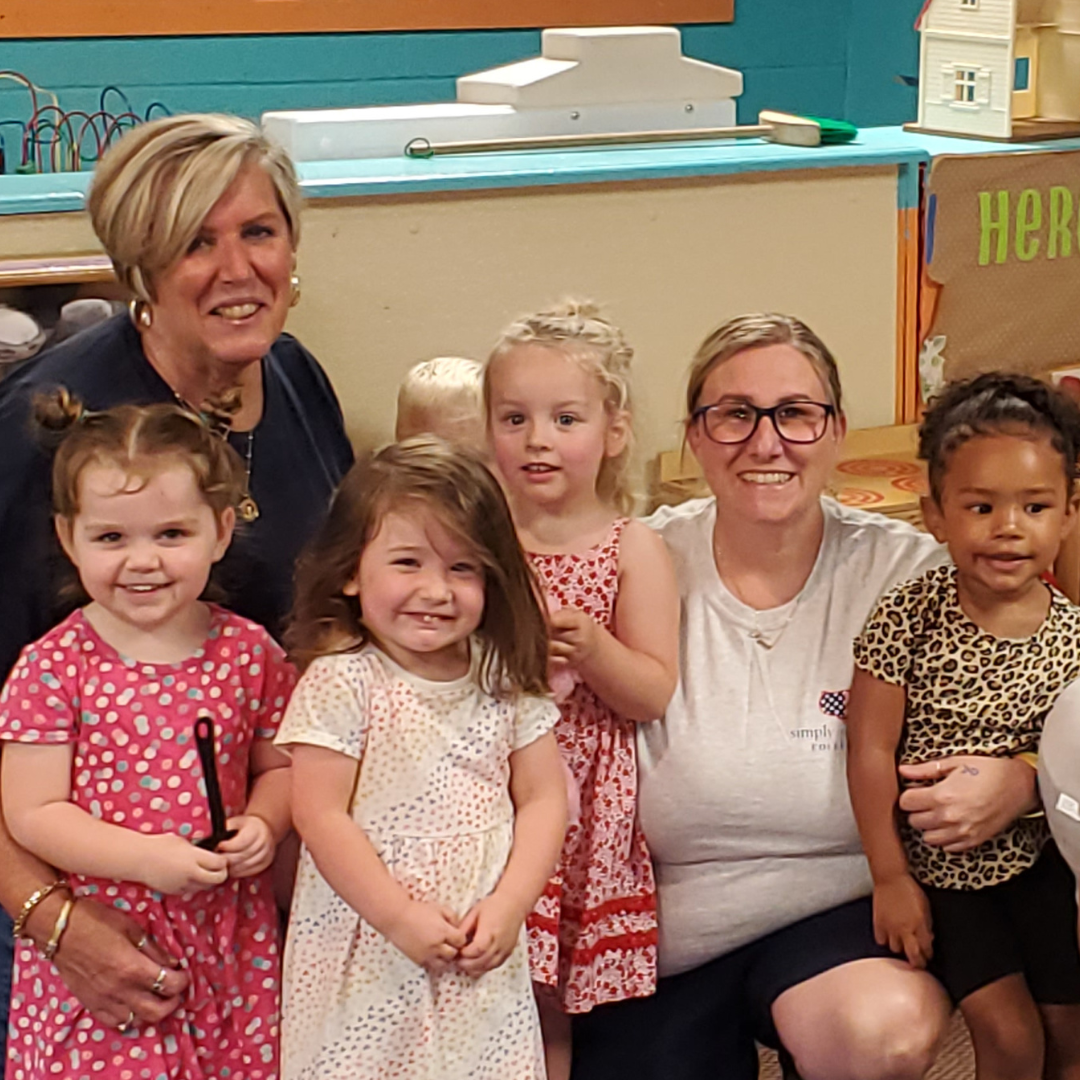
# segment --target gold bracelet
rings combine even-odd
[[[17,941],[22,936],[27,920],[38,905],[59,888],[68,889],[68,885],[66,879],[58,879],[35,890],[27,899],[22,906],[18,915],[15,920],[12,933],[13,939]]]
[[[75,898],[70,896],[65,901],[57,918],[51,936],[42,951],[45,958],[51,961],[58,950],[61,938],[67,927],[70,915],[75,903]]]

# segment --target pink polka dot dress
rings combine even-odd
[[[566,1013],[584,1013],[601,1004],[652,994],[656,987],[657,933],[656,887],[650,858],[637,814],[636,724],[616,714],[579,678],[561,704],[555,738],[580,791],[580,818],[568,828],[556,875],[548,884],[527,924],[534,980],[549,990]],[[585,553],[528,555],[545,591],[549,607],[579,609],[613,633],[618,580],[619,542],[627,519],[618,519],[603,542]]]
[[[278,744],[303,743],[330,749],[358,761],[358,779],[349,811],[393,876],[415,900],[444,903],[460,917],[495,887],[507,862],[513,838],[513,809],[508,790],[510,753],[536,740],[553,727],[558,711],[549,700],[533,697],[502,701],[483,693],[472,675],[450,682],[431,682],[408,673],[370,645],[359,652],[318,658],[302,676],[278,736]],[[475,978],[455,969],[431,976],[366,923],[324,880],[306,848],[302,851],[285,953],[282,1070],[285,1080],[543,1080],[545,1073],[537,1013],[531,987],[524,930],[513,953],[502,966]]]
[[[24,650],[0,697],[0,739],[72,745],[72,802],[103,821],[150,834],[170,832],[195,840],[210,833],[206,791],[193,733],[195,718],[206,713],[214,719],[219,777],[227,815],[241,814],[246,802],[252,740],[274,736],[296,675],[265,629],[214,606],[208,639],[188,660],[175,664],[149,664],[125,659],[99,637],[80,610]],[[279,1005],[278,919],[268,873],[183,897],[162,894],[140,884],[69,874],[74,894],[130,913],[167,952],[182,959],[191,983],[180,1008],[156,1026],[135,1026],[123,1033],[97,1022],[67,990],[54,967],[27,941],[17,945],[10,1018],[6,1080],[274,1080],[278,1077]]]

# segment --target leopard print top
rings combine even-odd
[[[912,764],[954,754],[1004,756],[1037,749],[1043,722],[1059,693],[1080,674],[1080,610],[1053,588],[1048,616],[1034,636],[1019,640],[996,637],[977,626],[962,610],[958,598],[955,567],[946,564],[885,594],[855,644],[855,664],[861,671],[906,690],[905,726],[898,749],[899,764]],[[1021,818],[979,847],[959,854],[928,846],[901,818],[901,834],[913,876],[924,885],[972,891],[1010,879],[1035,863],[1049,835],[1044,818]]]

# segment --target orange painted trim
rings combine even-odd
[[[918,303],[920,266],[919,213],[917,208],[898,210],[897,273],[897,336],[895,392],[895,424],[909,424],[917,419],[919,400],[918,359],[919,343],[919,307]]]
[[[514,0],[428,0],[422,4],[392,0],[185,0],[48,0],[6,0],[0,8],[0,38],[109,37],[382,31],[732,22],[735,0],[590,0],[586,5],[577,0]]]

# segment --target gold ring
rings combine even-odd
[[[151,992],[159,996],[164,988],[164,984],[168,974],[166,967],[162,966],[159,972],[151,987]]]
[[[133,1010],[131,1010],[126,1020],[118,1026],[118,1031],[123,1034],[127,1032],[135,1023],[135,1015]]]
[[[143,933],[143,934],[139,940],[135,945],[136,949],[141,952],[145,947],[148,943],[149,937],[147,933]]]

